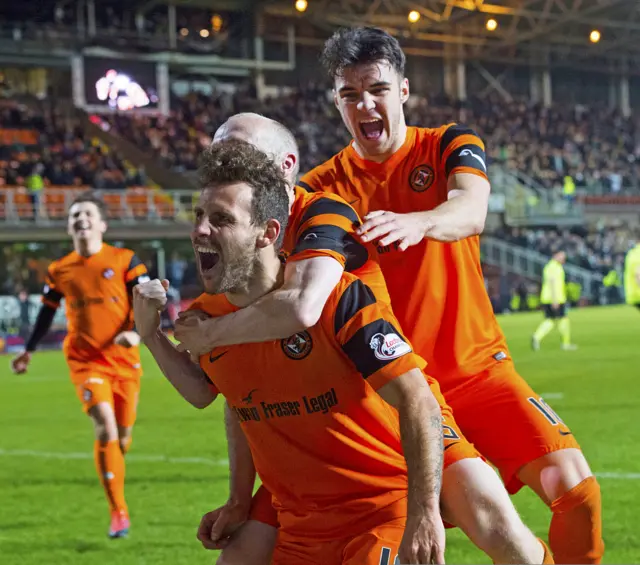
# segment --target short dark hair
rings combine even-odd
[[[236,139],[228,139],[209,146],[202,155],[199,173],[199,184],[201,190],[218,185],[239,182],[252,186],[251,220],[253,224],[263,226],[271,219],[275,219],[281,224],[281,232],[275,243],[276,252],[280,250],[289,216],[289,198],[287,190],[288,185],[281,170],[266,153],[262,152],[252,144]]]
[[[108,217],[107,208],[103,200],[92,191],[85,191],[76,196],[71,203],[69,210],[74,204],[85,203],[90,203],[94,204],[97,208],[100,214],[102,220],[106,221]]]
[[[355,27],[353,28],[342,28],[335,32],[325,43],[321,57],[321,63],[332,80],[341,75],[345,69],[356,65],[387,61],[401,77],[404,77],[406,58],[397,40],[387,32],[377,27]]]

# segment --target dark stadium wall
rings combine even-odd
[[[409,79],[412,94],[417,95],[436,95],[442,93],[444,89],[444,73],[442,61],[440,59],[423,57],[407,56],[406,74]]]
[[[608,104],[609,96],[609,75],[589,73],[583,71],[561,68],[563,69],[553,69],[551,73],[552,93],[554,101],[561,101],[565,104]]]
[[[491,74],[494,78],[499,79],[500,83],[510,95],[516,98],[524,97],[528,98],[530,94],[530,77],[531,73],[529,67],[521,67],[500,65],[488,63],[482,63],[482,67]],[[491,93],[495,91],[477,67],[471,63],[466,64],[466,84],[468,97],[480,96]]]
[[[629,78],[630,105],[633,111],[636,112],[640,111],[640,76],[633,76]]]

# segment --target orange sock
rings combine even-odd
[[[559,498],[552,502],[551,509],[553,514],[550,526],[549,537],[549,542],[556,564],[600,564],[604,551],[604,543],[602,537],[601,497],[600,488],[595,477],[589,477]]]
[[[543,540],[539,539],[540,542],[543,547],[544,551],[543,559],[542,564],[545,565],[553,565],[555,562],[551,553],[551,552],[548,547]]]
[[[94,458],[98,475],[104,489],[109,505],[111,511],[122,511],[127,512],[127,506],[125,501],[124,492],[125,468],[124,457],[118,440],[109,441],[105,444],[96,440],[94,443]]]

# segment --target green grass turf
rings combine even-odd
[[[133,521],[130,539],[111,541],[106,538],[108,523],[106,505],[93,468],[91,425],[81,410],[69,380],[61,352],[36,353],[29,376],[10,375],[8,357],[1,358],[0,383],[0,562],[4,565],[104,564],[115,565],[195,565],[215,562],[215,554],[203,550],[194,536],[201,514],[224,502],[227,488],[226,448],[219,404],[201,412],[187,405],[162,377],[145,350],[144,359],[145,375],[133,446],[127,461],[127,496]],[[539,393],[549,393],[548,402],[574,430],[596,472],[616,475],[601,478],[604,503],[605,540],[607,544],[606,563],[640,563],[640,539],[636,532],[640,493],[640,435],[638,394],[640,314],[629,307],[572,310],[574,340],[581,348],[573,353],[560,351],[558,333],[550,334],[537,354],[529,350],[529,336],[541,319],[541,314],[519,314],[501,318],[520,372]],[[521,492],[514,499],[529,526],[540,536],[545,537],[550,514],[530,492]],[[447,563],[484,563],[489,562],[457,531],[448,531]]]

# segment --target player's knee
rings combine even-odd
[[[567,448],[547,454],[528,464],[518,473],[522,481],[529,486],[549,505],[576,487],[586,479],[593,476],[586,459],[579,448]]]
[[[277,535],[277,529],[267,524],[254,520],[249,520],[233,535],[228,546],[221,553],[216,563],[218,565],[270,565]]]
[[[117,426],[112,408],[110,404],[106,402],[101,402],[90,408],[88,414],[93,421],[95,436],[98,441],[103,442],[113,441],[119,439]]]
[[[262,556],[256,555],[256,551],[249,546],[236,543],[232,541],[230,545],[221,552],[215,565],[245,565],[249,563],[257,565],[270,565],[271,561],[271,552],[266,553]]]

